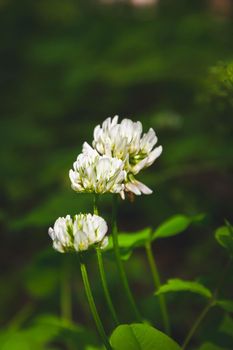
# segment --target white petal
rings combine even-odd
[[[136,195],[141,195],[141,193],[139,189],[135,183],[129,182],[125,185],[125,187],[127,191],[132,192]]]
[[[135,179],[135,183],[136,185],[143,194],[147,194],[148,195],[153,193],[153,191],[148,187],[144,184],[136,180]]]
[[[104,238],[101,242],[100,247],[100,249],[105,249],[107,246],[109,242],[109,240],[107,236],[105,237]]]
[[[76,251],[83,251],[87,250],[89,245],[88,240],[88,238],[86,234],[82,231],[78,231],[75,233],[74,240],[74,247]]]
[[[155,160],[161,155],[163,148],[162,150],[162,146],[158,146],[160,147],[156,147],[149,155],[147,159],[147,166],[148,166],[152,165]]]
[[[138,174],[140,170],[142,170],[145,166],[146,168],[148,160],[149,159],[145,158],[142,160],[134,166],[132,167],[132,171],[134,175]]]

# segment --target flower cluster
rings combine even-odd
[[[108,118],[103,122],[102,126],[99,125],[94,128],[94,138],[92,144],[93,148],[85,142],[82,153],[78,156],[74,165],[69,174],[72,188],[78,192],[87,192],[104,193],[109,192],[116,193],[120,193],[122,198],[124,198],[124,192],[130,192],[138,195],[145,194],[151,194],[152,190],[134,178],[141,170],[150,166],[160,155],[162,151],[162,145],[154,148],[157,142],[157,137],[152,127],[148,132],[143,134],[142,126],[141,122],[134,122],[129,119],[123,119],[119,124],[117,115],[113,119]]]
[[[69,175],[71,182],[72,189],[78,192],[92,192],[100,194],[108,192],[115,193],[121,193],[123,196],[124,187],[123,183],[126,178],[126,171],[122,169],[124,168],[124,163],[122,160],[104,155],[100,157],[99,153],[86,143],[84,143],[83,147],[83,151],[77,158],[73,165],[74,170],[72,169],[70,170]]]
[[[78,155],[69,174],[72,189],[77,192],[95,193],[99,194],[108,193],[119,193],[124,200],[126,192],[137,195],[146,194],[151,194],[152,190],[142,183],[138,181],[135,177],[141,170],[150,166],[160,155],[162,151],[162,146],[156,147],[157,139],[155,132],[152,128],[146,133],[143,134],[142,125],[139,121],[135,122],[129,119],[123,119],[119,124],[117,115],[113,119],[108,118],[103,122],[102,126],[98,125],[94,130],[94,138],[92,143],[92,147],[86,142],[83,144],[82,153]],[[96,215],[86,214],[80,214],[72,218],[68,215],[57,219],[53,228],[49,228],[49,234],[53,241],[53,246],[57,251],[62,252],[74,251],[78,252],[87,250],[91,246],[97,245],[102,248],[108,243],[107,232],[107,225],[104,219]]]
[[[65,217],[61,217],[57,219],[55,223],[53,229],[51,226],[49,229],[49,235],[53,241],[53,245],[54,249],[61,253],[74,251],[78,252],[88,250],[92,246],[97,245],[101,248],[104,248],[108,243],[108,239],[106,235],[108,228],[105,220],[101,217],[96,215],[86,214],[79,214],[72,218],[69,214]]]

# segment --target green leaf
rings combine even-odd
[[[226,249],[227,249],[231,256],[232,254],[233,256],[233,229],[231,225],[229,224],[230,225],[223,226],[218,228],[215,233],[215,237],[219,244],[225,248]]]
[[[223,348],[218,346],[208,342],[209,343],[205,343],[198,349],[201,350],[226,350]]]
[[[176,215],[171,217],[161,224],[155,231],[152,236],[152,239],[163,238],[173,236],[181,233],[188,228],[191,223],[202,220],[204,216],[205,215],[201,214],[193,217],[189,217],[184,215]]]
[[[212,294],[210,290],[203,285],[197,282],[193,281],[187,281],[179,279],[169,279],[166,284],[162,285],[155,294],[157,295],[170,292],[181,292],[186,291],[199,294],[205,297],[210,298],[211,298]]]
[[[149,325],[143,324],[131,324],[129,325],[125,324],[117,327],[111,335],[110,342],[114,350],[153,350],[151,349],[160,350],[181,350],[180,346],[172,339],[165,334]]]
[[[150,239],[151,232],[151,228],[146,228],[144,229],[136,232],[128,233],[119,233],[118,236],[118,241],[122,257],[127,259],[130,255],[130,253],[132,249],[137,247],[144,246],[146,242]],[[105,250],[105,252],[113,250],[113,243],[112,236],[110,236],[109,239],[109,243]]]
[[[53,315],[45,314],[46,315],[41,315],[34,319],[33,324],[24,329],[16,330],[10,330],[4,329],[0,334],[0,345],[1,350],[36,350],[47,349],[47,347],[52,341],[56,340],[64,344],[72,344],[73,348],[77,343],[79,349],[82,350],[86,349],[87,345],[98,345],[94,335],[90,332],[81,327],[66,320],[60,318]]]
[[[226,311],[229,312],[233,312],[233,301],[231,300],[218,300],[216,303],[216,305],[220,306],[222,308]]]
[[[233,337],[233,331],[232,333],[233,327],[233,320],[230,316],[226,315],[223,320],[220,326],[219,330],[224,333],[232,337]]]

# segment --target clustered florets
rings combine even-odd
[[[157,142],[157,136],[152,128],[146,133],[142,134],[143,131],[141,122],[134,122],[129,119],[124,119],[118,124],[118,115],[113,118],[107,118],[102,125],[95,126],[93,138],[92,147],[86,142],[83,144],[82,153],[78,155],[69,174],[72,189],[79,193],[83,192],[100,194],[109,193],[119,193],[124,200],[126,193],[131,193],[136,195],[147,194],[151,194],[152,190],[142,183],[138,181],[135,177],[141,170],[150,166],[160,155],[162,151],[162,145],[154,148]],[[106,246],[108,242],[107,234],[107,225],[104,219],[96,215],[86,214],[80,214],[72,218],[68,215],[57,219],[53,228],[49,228],[49,234],[53,241],[53,246],[57,251],[62,252],[74,251],[78,252],[87,250],[91,246],[98,246],[102,248]]]
[[[108,243],[108,238],[105,236],[108,228],[105,220],[99,216],[95,215],[87,214],[74,215],[73,219],[69,214],[65,217],[61,217],[57,219],[55,223],[53,228],[49,227],[49,234],[53,241],[53,245],[54,249],[62,253],[72,251],[78,252],[88,250],[92,246],[98,244],[99,248],[104,248]]]
[[[162,146],[154,147],[157,142],[157,136],[152,128],[146,133],[142,134],[143,131],[141,122],[134,122],[129,119],[123,119],[120,124],[116,115],[113,119],[108,118],[103,122],[102,126],[99,125],[94,128],[94,138],[92,144],[93,148],[86,143],[84,143],[82,152],[78,157],[74,165],[74,169],[70,170],[70,178],[73,189],[78,192],[88,192],[103,193],[107,192],[120,193],[123,199],[125,192],[131,192],[136,195],[147,194],[151,194],[152,190],[134,178],[141,170],[150,166],[160,155],[162,151]]]
[[[70,170],[69,175],[71,182],[72,189],[73,189],[77,192],[89,192],[101,194],[108,192],[115,193],[123,193],[124,189],[123,183],[126,178],[126,171],[122,169],[124,168],[124,163],[122,160],[104,155],[102,156],[88,144],[84,143],[83,147],[83,151],[77,158],[73,165],[74,170],[72,169]]]

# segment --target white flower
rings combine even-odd
[[[127,192],[131,192],[135,194],[136,195],[146,194],[148,195],[153,193],[153,191],[151,189],[141,182],[135,179],[133,175],[131,175],[133,174],[129,175],[129,179],[125,184],[125,189]]]
[[[148,132],[142,135],[142,126],[141,122],[134,122],[129,119],[124,119],[118,124],[118,116],[116,116],[112,119],[108,118],[103,122],[102,126],[98,125],[94,130],[94,134],[93,147],[102,155],[106,155],[110,157],[115,157],[122,160],[124,162],[127,173],[127,179],[125,182],[125,190],[132,192],[138,195],[142,193],[149,194],[153,192],[149,188],[136,180],[135,180],[134,175],[138,174],[142,169],[150,166],[160,155],[162,151],[162,145],[154,148],[157,142],[157,137],[154,130],[151,127]]]
[[[96,150],[86,143],[84,143],[83,148],[83,152],[78,156],[76,161],[73,165],[73,169],[70,170],[69,175],[71,182],[71,186],[75,191],[80,192],[84,192],[107,193],[105,192],[120,193],[123,195],[124,186],[123,183],[126,177],[126,173],[123,169],[124,167],[124,163],[122,160],[104,155],[105,156],[100,156]]]
[[[49,228],[48,232],[50,236],[53,241],[53,245],[54,249],[62,253],[68,250],[72,249],[73,243],[73,222],[69,214],[65,217],[59,217],[56,221],[53,228]]]
[[[78,252],[87,250],[90,247],[98,244],[102,250],[108,243],[108,238],[106,235],[108,229],[106,221],[101,217],[97,215],[85,214],[75,215],[73,221],[69,215],[65,217],[59,218],[55,221],[54,228],[49,227],[49,234],[53,241],[53,245],[54,249],[62,253],[69,251],[74,251]]]

